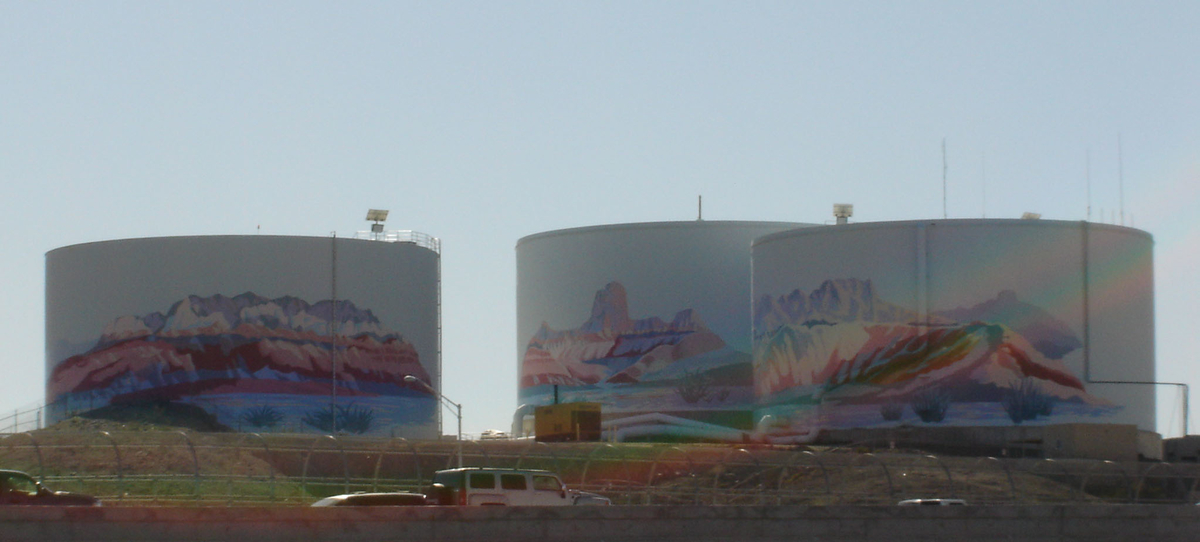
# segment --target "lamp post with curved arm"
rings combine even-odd
[[[403,380],[407,383],[413,383],[418,384],[439,398],[442,403],[447,406],[453,406],[455,410],[455,414],[457,418],[457,467],[463,468],[462,441],[462,405],[452,401],[435,389],[425,381],[412,375],[406,375]]]

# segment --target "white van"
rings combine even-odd
[[[433,504],[465,506],[567,506],[579,504],[610,504],[609,500],[602,496],[568,489],[557,475],[549,471],[517,469],[468,467],[435,472],[429,499]]]

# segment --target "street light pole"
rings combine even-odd
[[[463,466],[463,460],[462,449],[463,445],[462,440],[462,419],[461,404],[453,403],[456,408],[457,426],[457,431],[458,433],[456,442],[457,454],[457,465],[460,470]],[[1185,421],[1186,419],[1186,412],[1185,414]]]
[[[418,384],[438,397],[443,404],[454,407],[457,420],[457,464],[458,468],[463,468],[462,437],[462,405],[452,401],[431,386],[426,382],[412,375],[406,375],[403,380],[407,383],[413,383]]]

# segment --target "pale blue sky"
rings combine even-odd
[[[858,222],[942,217],[941,140],[948,139],[948,216],[1014,218],[1030,210],[1052,219],[1081,220],[1086,214],[1085,152],[1091,148],[1092,220],[1112,222],[1119,207],[1117,133],[1123,138],[1125,221],[1155,235],[1159,379],[1198,384],[1200,229],[1200,106],[1200,2],[455,2],[0,2],[0,232],[5,308],[0,330],[0,410],[30,405],[43,396],[44,252],[74,243],[143,236],[225,234],[350,235],[366,227],[366,208],[390,208],[389,228],[418,230],[443,238],[444,393],[464,405],[466,432],[508,427],[516,402],[515,243],[521,236],[560,228],[612,223],[693,219],[699,193],[708,219],[824,222],[834,202],[854,202]],[[1166,389],[1159,414],[1160,429],[1179,434],[1180,414],[1176,393]]]

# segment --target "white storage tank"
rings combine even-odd
[[[208,236],[129,239],[73,245],[48,252],[46,258],[46,354],[48,423],[77,414],[152,409],[182,417],[202,418],[214,426],[243,431],[284,431],[391,435],[426,438],[439,436],[437,399],[427,390],[403,380],[411,374],[440,389],[439,241],[435,238],[405,231],[395,242],[340,238],[269,236]]]
[[[867,223],[794,230],[762,237],[753,246],[755,392],[761,405],[755,419],[770,433],[802,436],[820,428],[884,427],[903,424],[974,426],[1073,423],[1124,423],[1155,431],[1154,386],[1129,383],[1155,380],[1152,239],[1146,232],[1130,228],[1083,222],[979,219]]]
[[[518,402],[526,410],[556,401],[565,402],[599,402],[612,438],[662,438],[741,439],[743,431],[751,428],[754,403],[750,343],[750,249],[753,238],[802,226],[796,223],[728,221],[687,221],[596,226],[547,232],[524,237],[517,242]]]

